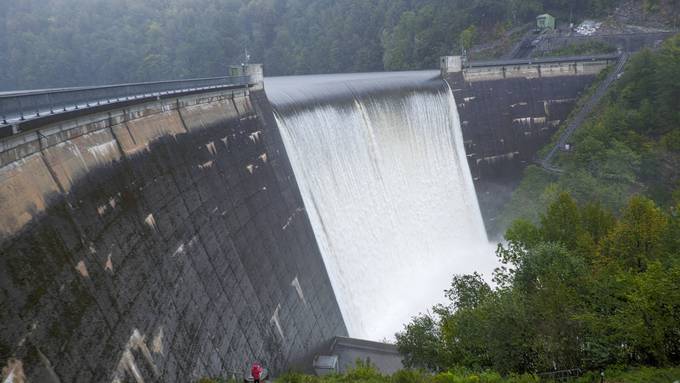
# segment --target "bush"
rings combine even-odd
[[[632,383],[671,383],[680,380],[680,368],[653,368],[649,367],[635,368],[612,367],[605,371],[605,383],[617,383],[621,382]],[[588,372],[578,379],[575,383],[585,383],[600,382],[600,372]]]
[[[575,56],[583,55],[604,54],[616,52],[616,47],[606,43],[598,41],[589,41],[589,42],[573,44],[554,50],[545,52],[543,56],[553,57],[566,56]]]
[[[479,376],[482,383],[499,383],[503,381],[502,377],[496,372],[487,371],[480,374]]]
[[[400,370],[393,374],[391,379],[392,383],[421,383],[429,381],[430,377],[423,372],[416,370],[407,369],[403,370]]]
[[[505,382],[508,383],[534,383],[540,381],[535,376],[528,374],[522,374],[520,375],[512,374],[506,378]]]
[[[459,379],[454,373],[450,372],[444,372],[438,374],[434,376],[433,381],[433,383],[459,383]]]
[[[319,382],[321,379],[315,376],[302,374],[297,372],[288,372],[283,374],[276,379],[276,383],[306,383]]]

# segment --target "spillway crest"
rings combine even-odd
[[[467,162],[455,100],[450,88],[431,71],[379,75],[325,76],[273,79],[266,83],[267,93],[274,106],[278,124],[339,304],[351,336],[380,340],[392,337],[412,316],[442,300],[442,291],[449,286],[451,275],[491,269],[492,259]]]

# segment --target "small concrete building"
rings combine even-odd
[[[345,373],[356,367],[356,362],[360,361],[368,363],[376,368],[383,374],[392,374],[399,370],[404,368],[402,362],[402,358],[397,349],[396,345],[392,344],[345,337],[335,337],[332,341],[326,355],[318,355],[314,360],[313,367],[317,375],[321,376],[331,373]]]
[[[549,29],[554,31],[555,27],[555,18],[549,14],[545,13],[547,14],[542,14],[536,17],[537,24],[537,28],[541,30]]]
[[[463,62],[461,56],[442,56],[440,59],[440,68],[441,76],[444,77],[450,73],[457,73],[462,71],[463,67]]]

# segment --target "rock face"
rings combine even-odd
[[[291,366],[310,368],[313,354],[335,336],[347,333],[264,91],[239,89],[158,101],[61,122],[3,140],[0,150],[0,321],[0,357],[3,363],[2,376],[34,382],[188,382],[202,376],[239,374],[255,358],[275,372]]]

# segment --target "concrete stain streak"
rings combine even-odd
[[[214,161],[212,160],[205,162],[202,164],[198,165],[198,168],[202,170],[210,168],[214,165]]]
[[[107,257],[107,261],[105,262],[105,266],[104,268],[112,273],[113,273],[113,267],[111,255],[113,254],[109,253]]]
[[[307,302],[303,292],[297,275],[296,275],[294,279],[292,280],[291,284],[295,289],[299,297],[303,302],[307,306]]]
[[[155,353],[163,355],[163,335],[164,335],[162,326],[160,326],[157,333],[154,338],[152,344],[152,351]]]
[[[86,150],[98,161],[102,159],[109,159],[113,157],[113,154],[118,152],[118,148],[117,143],[114,139],[105,143],[86,148],[88,149]]]
[[[159,231],[158,230],[155,218],[154,218],[153,214],[149,214],[144,220],[147,225],[155,231]]]
[[[214,142],[215,141],[211,141],[205,145],[207,146],[206,147],[209,152],[213,155],[215,155],[217,154],[217,150],[215,145]]]
[[[183,243],[181,244],[180,244],[174,252],[173,251],[172,257],[176,257],[180,255],[184,254],[185,249],[184,248],[184,243]]]
[[[2,372],[3,379],[3,383],[26,383],[26,378],[23,369],[23,364],[21,360],[13,358],[10,358],[8,361],[7,366],[3,367]]]
[[[282,340],[285,341],[285,337],[280,322],[279,316],[279,312],[281,308],[281,304],[278,304],[270,320],[270,323],[274,325],[278,332],[281,337]]]
[[[75,268],[83,277],[89,277],[88,269],[87,268],[83,260],[79,261]]]
[[[112,383],[118,383],[129,382],[126,378],[128,374],[132,376],[136,383],[144,383],[145,380],[141,373],[134,356],[133,351],[141,352],[148,366],[151,370],[154,376],[150,380],[154,381],[160,377],[160,373],[152,358],[151,353],[147,345],[145,336],[140,333],[138,329],[133,329],[132,334],[124,349],[120,358],[113,376]]]
[[[97,209],[98,215],[102,216],[106,214],[109,210],[115,209],[115,208],[117,204],[116,197],[110,197],[105,203],[97,207]]]
[[[256,143],[260,141],[262,132],[258,130],[254,132],[249,135],[250,140],[254,143]]]
[[[295,218],[300,212],[304,211],[304,209],[299,207],[298,207],[291,216],[287,219],[286,223],[282,226],[282,230],[286,230],[292,223]]]
[[[520,118],[516,118],[512,120],[513,123],[528,124],[532,123],[531,122],[531,117],[524,117]]]

